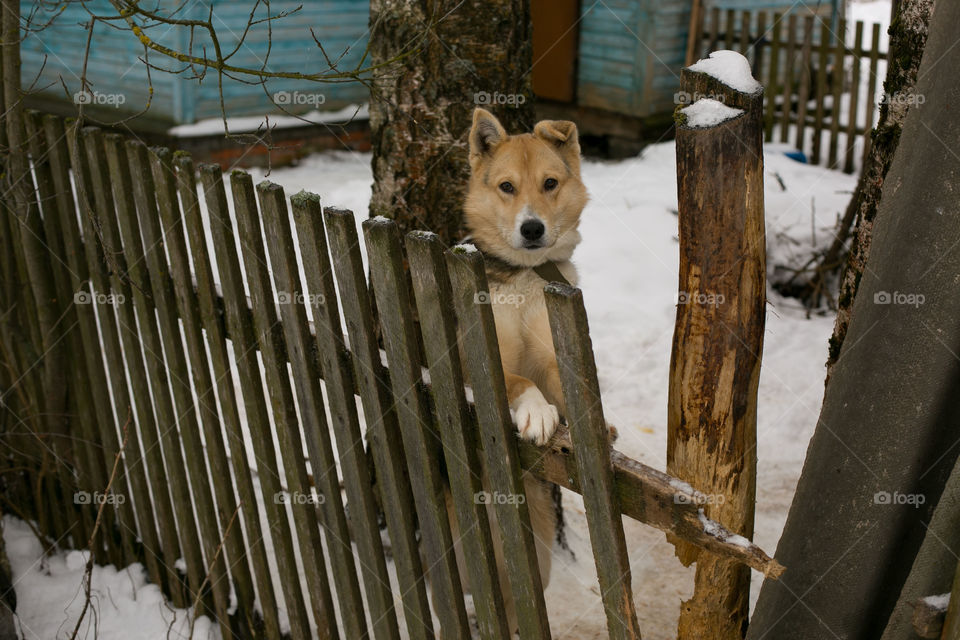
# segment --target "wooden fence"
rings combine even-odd
[[[862,138],[862,156],[869,150],[870,136],[876,117],[878,88],[882,87],[884,70],[879,67],[888,54],[880,51],[881,25],[841,20],[832,25],[830,15],[794,12],[788,14],[701,7],[699,1],[692,16],[687,58],[688,65],[718,49],[736,49],[750,60],[753,73],[766,86],[765,140],[791,144],[804,153],[810,162],[851,173],[856,169],[857,138]],[[853,33],[853,46],[848,46],[844,40],[849,28]],[[869,46],[864,46],[865,34],[869,35]]]
[[[3,307],[0,423],[7,448],[3,506],[32,522],[52,546],[90,548],[96,561],[121,567],[139,561],[178,607],[195,606],[218,623],[224,637],[361,638],[434,638],[469,638],[471,631],[442,487],[449,485],[481,638],[509,638],[492,547],[500,536],[523,639],[551,637],[525,500],[495,501],[496,525],[490,526],[481,493],[522,497],[521,473],[528,472],[582,494],[611,638],[638,637],[621,513],[701,548],[771,574],[780,569],[774,560],[703,515],[704,496],[683,483],[610,449],[580,291],[553,283],[545,291],[568,407],[567,423],[545,448],[518,441],[509,415],[491,307],[474,301],[487,287],[481,254],[443,248],[435,235],[418,231],[403,239],[390,221],[366,220],[363,227],[372,283],[368,284],[352,212],[322,207],[318,196],[300,192],[288,201],[282,188],[235,170],[226,180],[217,165],[194,167],[190,157],[30,112],[25,122],[32,162],[29,203],[4,202],[0,237]],[[49,419],[48,372],[62,373],[68,394],[66,414]],[[461,371],[456,328],[461,326],[468,370]],[[59,319],[43,336],[34,331],[41,316]],[[383,350],[375,335],[372,307],[380,310]],[[472,380],[473,400],[465,395],[464,374]],[[389,535],[389,551],[381,539],[381,517]]]

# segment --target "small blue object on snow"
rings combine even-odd
[[[798,150],[792,150],[784,152],[785,156],[793,160],[804,164],[808,164],[808,158],[802,151]]]

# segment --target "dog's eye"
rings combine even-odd
[[[558,181],[553,178],[547,178],[544,183],[544,191],[551,191],[558,186]]]
[[[512,194],[514,191],[514,187],[511,182],[507,181],[500,183],[499,189],[505,193]]]

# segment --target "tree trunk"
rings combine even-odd
[[[955,354],[960,353],[960,299],[955,292],[960,265],[960,199],[960,160],[954,150],[960,146],[960,123],[954,106],[960,101],[960,86],[946,79],[960,64],[960,47],[955,47],[955,28],[960,20],[960,3],[938,3],[915,91],[927,100],[911,110],[904,123],[902,141],[885,182],[869,255],[852,309],[846,347],[835,368],[778,549],[777,559],[788,568],[780,581],[764,581],[747,639],[774,638],[785,640],[834,637],[844,640],[871,640],[881,636],[906,579],[958,453],[960,375]]]
[[[745,94],[726,86],[706,74],[682,70],[681,87],[689,96],[722,95],[724,104],[740,109],[722,122],[709,127],[692,128],[684,118],[703,101],[681,111],[677,129],[680,259],[678,304],[671,360],[668,411],[667,471],[705,494],[704,513],[736,533],[749,539],[753,536],[756,489],[756,409],[765,317],[765,257],[762,144],[763,130],[763,90]],[[741,640],[748,618],[750,570],[744,565],[703,552],[690,544],[673,540],[681,563],[697,562],[695,595],[682,604],[678,630],[679,640]]]
[[[420,228],[436,232],[447,246],[455,242],[460,232],[463,198],[469,175],[467,137],[475,105],[491,109],[510,132],[529,131],[533,124],[533,100],[529,74],[533,62],[529,0],[399,0],[371,0],[371,52],[373,64],[385,63],[416,45],[418,50],[375,74],[371,97],[370,118],[373,152],[373,192],[369,209],[371,217],[380,215],[396,220],[402,232]]]
[[[853,238],[839,285],[838,310],[834,331],[829,343],[829,352],[827,364],[827,383],[840,356],[850,322],[853,305],[871,248],[873,223],[879,206],[882,187],[900,140],[902,127],[910,106],[921,100],[915,89],[918,71],[925,46],[933,7],[933,0],[903,0],[894,14],[890,29],[888,65],[878,124],[871,134],[871,145],[855,192],[845,213],[843,227],[837,235],[846,235],[850,223],[855,224],[852,233]],[[813,295],[821,289],[823,283],[812,282],[806,295]],[[814,280],[823,279],[823,272],[818,268]],[[836,257],[827,256],[832,264]]]

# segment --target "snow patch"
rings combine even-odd
[[[949,606],[951,596],[950,592],[938,595],[928,596],[921,600],[929,607],[939,611],[946,611]]]
[[[474,253],[478,251],[477,247],[474,244],[467,243],[463,244],[459,244],[454,247],[454,251],[458,251],[464,253]]]
[[[743,110],[730,107],[716,100],[708,98],[703,98],[679,111],[686,117],[685,125],[690,128],[707,128],[712,127],[737,117],[743,114]]]
[[[688,68],[692,71],[704,73],[715,78],[725,85],[742,93],[753,94],[761,88],[760,83],[753,77],[748,60],[741,54],[735,51],[727,50],[719,50],[711,53],[708,58],[700,60]]]

